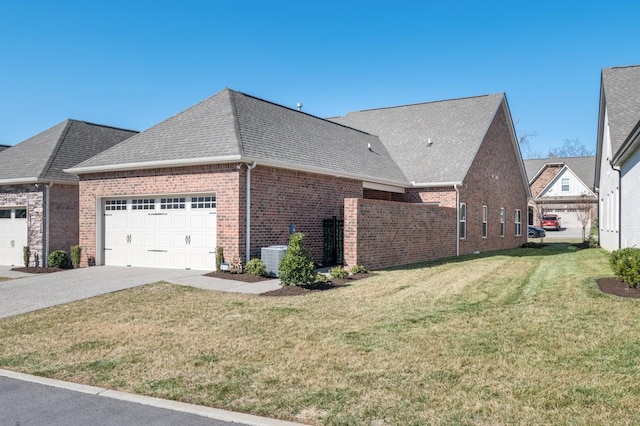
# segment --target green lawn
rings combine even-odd
[[[595,283],[596,277],[611,276],[604,250],[577,250],[567,244],[552,244],[544,249],[518,249],[384,271],[348,287],[305,296],[274,298],[206,291],[160,283],[0,321],[0,366],[34,374],[311,424],[352,425],[412,425],[435,424],[475,425],[526,424],[640,424],[640,301],[600,294]]]

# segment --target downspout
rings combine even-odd
[[[246,246],[245,263],[250,261],[250,246],[251,228],[250,224],[251,208],[251,186],[250,188],[251,180],[251,170],[256,167],[256,162],[254,161],[250,164],[251,165],[247,164],[246,192]]]
[[[44,254],[44,258],[42,261],[43,266],[46,267],[48,266],[48,259],[50,246],[49,242],[50,236],[50,189],[55,184],[52,182],[48,182],[50,183],[45,184],[45,219],[45,235]]]
[[[456,233],[455,237],[456,241],[456,256],[457,258],[460,254],[460,208],[459,193],[459,189],[458,185],[453,185],[454,189],[456,193]]]

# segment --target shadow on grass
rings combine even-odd
[[[521,257],[538,256],[552,256],[564,254],[575,251],[580,250],[574,243],[566,242],[549,242],[545,241],[542,247],[530,248],[519,247],[513,249],[489,251],[476,254],[469,254],[456,257],[450,257],[424,262],[397,266],[384,269],[386,271],[412,270],[417,269],[433,267],[448,264],[452,264],[466,262],[472,260],[489,258],[499,256]]]

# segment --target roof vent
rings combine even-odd
[[[298,102],[296,106],[298,111],[301,111],[303,106],[304,105],[300,102]]]
[[[428,147],[432,145],[433,143],[431,139],[432,138],[428,138],[427,145]]]

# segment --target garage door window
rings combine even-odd
[[[160,201],[160,206],[161,210],[178,209],[185,209],[185,198],[162,198]]]
[[[27,213],[26,209],[16,209],[15,212],[15,218],[25,218],[27,217]]]
[[[133,199],[132,202],[132,210],[154,210],[155,208],[155,199]]]
[[[107,200],[105,203],[105,210],[108,211],[113,211],[126,210],[127,208],[127,204],[126,200]]]
[[[0,219],[11,219],[11,210],[9,209],[0,209]]]
[[[206,196],[202,197],[191,197],[191,209],[213,208],[217,207],[216,206],[216,200],[215,196]]]

